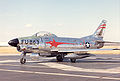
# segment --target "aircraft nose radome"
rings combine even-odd
[[[8,44],[12,46],[17,47],[18,42],[19,44],[18,38],[14,39],[13,39],[8,42]]]

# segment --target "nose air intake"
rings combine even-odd
[[[17,38],[15,39],[13,39],[8,42],[8,44],[14,47],[17,47],[17,45],[19,42]]]

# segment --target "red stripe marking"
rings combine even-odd
[[[103,24],[99,26],[97,30],[101,29],[102,28],[107,28],[105,27],[106,25],[107,24]]]
[[[53,41],[46,42],[46,44],[51,44],[50,48],[54,47],[52,46],[56,47],[61,44],[70,44],[74,45],[76,43],[70,43],[60,42],[56,42],[53,38]]]

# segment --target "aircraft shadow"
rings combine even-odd
[[[101,60],[93,59],[87,60],[89,59],[82,59],[84,60],[81,59],[79,60],[77,60],[76,63],[120,63],[120,61],[116,60],[112,61],[114,60]],[[45,63],[51,62],[55,63],[53,62],[58,63],[71,63],[70,60],[65,60],[62,62],[57,62],[56,59],[53,59],[49,60],[45,61],[47,60],[43,61],[45,60],[41,61],[33,62],[30,63]]]

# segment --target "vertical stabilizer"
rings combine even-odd
[[[107,21],[106,20],[102,20],[102,21],[96,30],[93,35],[96,37],[102,37],[103,38],[105,27],[106,29],[106,23]]]

